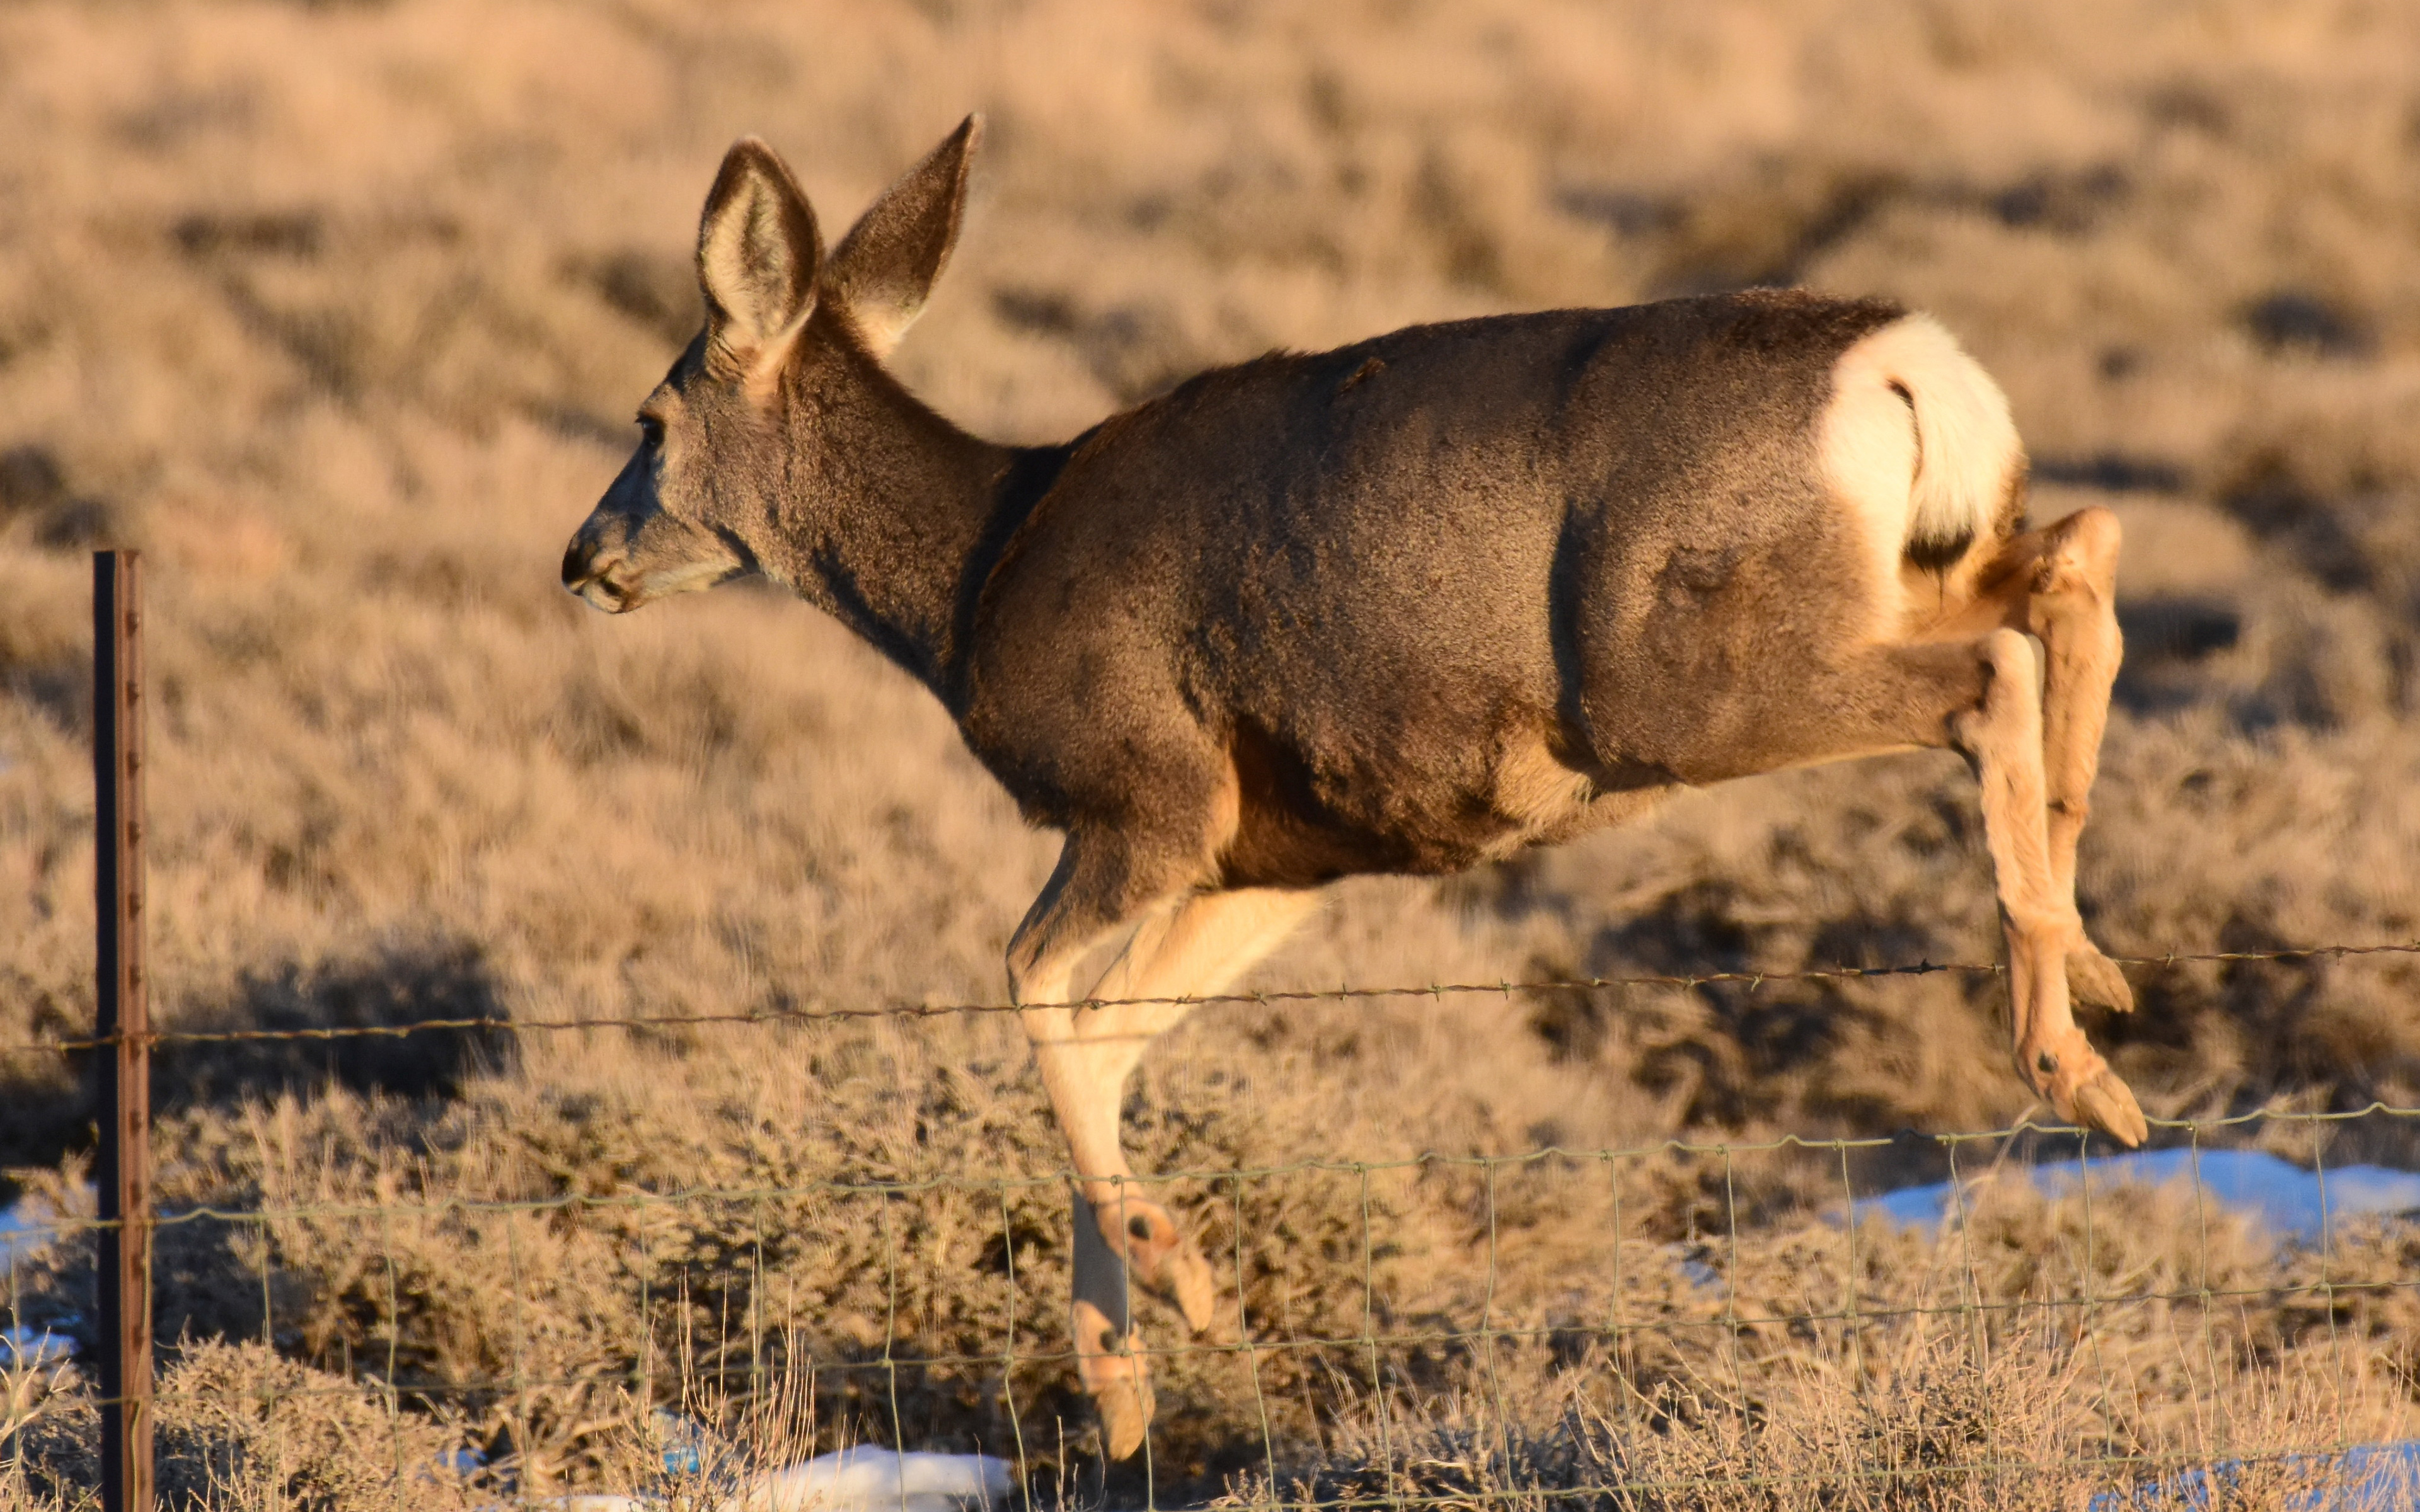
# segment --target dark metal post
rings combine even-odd
[[[98,551],[94,557],[97,984],[95,1038],[100,1132],[100,1297],[102,1504],[107,1512],[154,1512],[150,1279],[151,1266],[147,980],[145,964],[143,680],[138,554],[131,551]]]

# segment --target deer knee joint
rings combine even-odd
[[[2077,512],[2054,527],[2051,543],[2036,563],[2030,588],[2032,596],[2055,599],[2081,597],[2098,603],[2106,600],[2113,586],[2122,531],[2114,513],[2098,506]]]
[[[2122,544],[2122,526],[2115,512],[2098,505],[2081,509],[2058,522],[2055,528],[2058,542],[2052,555],[2074,562],[2089,570],[2113,563]]]
[[[2039,674],[2040,668],[2034,640],[2022,631],[2007,625],[1991,631],[1983,642],[1983,657],[1993,675],[1995,690],[1999,679],[2006,678],[2030,690]]]

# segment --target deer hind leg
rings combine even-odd
[[[2020,1073],[2067,1119],[2102,1131],[2131,1146],[2139,1144],[2149,1132],[2136,1101],[2072,1021],[2067,968],[2084,936],[2073,901],[2071,861],[2063,885],[2054,858],[2041,702],[2032,644],[2017,629],[2003,627],[1989,634],[1978,648],[1987,677],[1979,702],[1950,719],[1951,738],[1976,770],[2008,947],[2014,1048]]]
[[[1010,948],[1011,975],[1035,1057],[1077,1169],[1075,1280],[1071,1319],[1080,1379],[1101,1415],[1109,1455],[1123,1459],[1139,1448],[1155,1409],[1148,1366],[1130,1310],[1130,1280],[1171,1293],[1197,1333],[1215,1321],[1217,1289],[1208,1262],[1162,1205],[1143,1196],[1121,1147],[1117,1119],[1125,1083],[1151,1039],[1183,1019],[1190,1005],[1179,1002],[1123,1002],[1097,1007],[1066,1006],[1076,966],[1094,945],[1140,914],[1142,922],[1090,994],[1095,999],[1185,997],[1218,992],[1279,942],[1314,905],[1313,894],[1260,890],[1192,894],[1135,888],[1139,872],[1126,849],[1072,839],[1058,871]]]
[[[2021,542],[1977,607],[1976,628],[2000,622],[1978,640],[1944,640],[1872,647],[1838,667],[1803,678],[1793,687],[1793,705],[1803,721],[1792,734],[1802,760],[1838,760],[1912,745],[1950,746],[1965,756],[1976,774],[2009,954],[2013,1046],[2020,1074],[2067,1118],[2136,1145],[2149,1132],[2134,1097],[2089,1044],[2071,1015],[2067,968],[2085,938],[2071,890],[2072,870],[2062,875],[2054,859],[2049,807],[2053,789],[2045,768],[2044,712],[2034,644],[2010,622],[2025,611],[2032,570],[2048,555],[2038,537]],[[2071,783],[2089,781],[2091,751],[2064,779]],[[2084,728],[2080,719],[2066,727],[2071,739]]]
[[[2024,578],[2024,627],[2040,639],[2047,659],[2043,699],[2043,733],[2048,847],[2054,887],[2071,906],[2074,897],[2078,841],[2089,811],[2089,796],[2122,648],[2115,604],[2115,578],[2121,533],[2116,515],[2098,507],[2078,511],[2038,533],[2038,554]],[[2131,990],[2114,963],[2079,931],[2066,960],[2071,993],[2080,1001],[2125,1012],[2134,1007]]]

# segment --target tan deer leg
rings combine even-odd
[[[1319,894],[1305,890],[1241,889],[1196,895],[1146,923],[1096,984],[1093,995],[1102,999],[1198,996],[1221,992],[1279,945],[1317,906]],[[1196,1335],[1211,1328],[1216,1320],[1218,1292],[1211,1268],[1197,1247],[1159,1203],[1147,1199],[1131,1181],[1093,1182],[1090,1193],[1105,1242],[1131,1266],[1136,1280],[1173,1300]],[[1187,1009],[1141,1006],[1094,1010],[1078,1017],[1075,1032],[1104,1046],[1101,1072],[1112,1104],[1149,1036],[1173,1025]]]
[[[1153,1037],[1180,1022],[1191,1006],[1181,1002],[1135,1002],[1092,1008],[1035,1006],[1021,1014],[1078,1176],[1073,1326],[1080,1378],[1101,1414],[1109,1455],[1123,1459],[1139,1448],[1154,1410],[1148,1367],[1128,1306],[1129,1278],[1171,1295],[1197,1334],[1216,1321],[1217,1290],[1211,1266],[1162,1204],[1143,1196],[1119,1141],[1118,1118],[1125,1082]],[[1154,907],[1089,995],[1096,999],[1172,998],[1217,993],[1278,944],[1317,904],[1315,893],[1254,889],[1189,895]],[[1084,945],[1069,943],[1018,975],[1018,1000],[1040,1005],[1065,998]]]
[[[1090,1178],[1125,1173],[1117,1128],[1118,1101],[1125,1067],[1100,1096],[1108,1070],[1099,1042],[1088,1044],[1077,1030],[1080,1011],[1070,1007],[1075,969],[1106,936],[1152,910],[1173,908],[1182,880],[1166,883],[1158,897],[1139,883],[1142,875],[1125,848],[1071,834],[1055,872],[1011,941],[1007,957],[1011,986],[1049,1100],[1081,1181],[1077,1195],[1071,1326],[1080,1379],[1099,1412],[1110,1455],[1123,1459],[1139,1447],[1156,1409],[1146,1360],[1131,1319],[1125,1269],[1117,1252],[1107,1247],[1088,1195]]]
[[[1989,675],[1979,705],[1952,717],[1951,736],[1976,770],[2009,950],[2014,1048],[2020,1072],[2067,1119],[2102,1131],[2131,1146],[2140,1143],[2149,1131],[2134,1097],[2088,1042],[2071,1017],[2067,983],[2067,956],[2082,934],[2071,891],[2062,891],[2052,859],[2041,708],[2033,645],[2016,629],[1992,631],[1978,648]]]
[[[2040,639],[2047,659],[2042,706],[2048,849],[2054,887],[2061,899],[2074,900],[2077,845],[2089,810],[2089,795],[2123,646],[2115,609],[2115,573],[2122,532],[2114,513],[2098,507],[2076,512],[2040,532],[2040,554],[2027,579],[2024,626]],[[2080,931],[2065,958],[2071,994],[2081,1001],[2125,1012],[2134,1007],[2131,990],[2116,965]]]

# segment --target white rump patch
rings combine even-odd
[[[1912,546],[1948,547],[1991,533],[2024,455],[2005,394],[1936,320],[1915,313],[1885,325],[1854,344],[1834,366],[1833,396],[1821,425],[1822,467],[1835,494],[1858,518],[1873,559],[1876,587],[1896,582],[1900,560]]]

